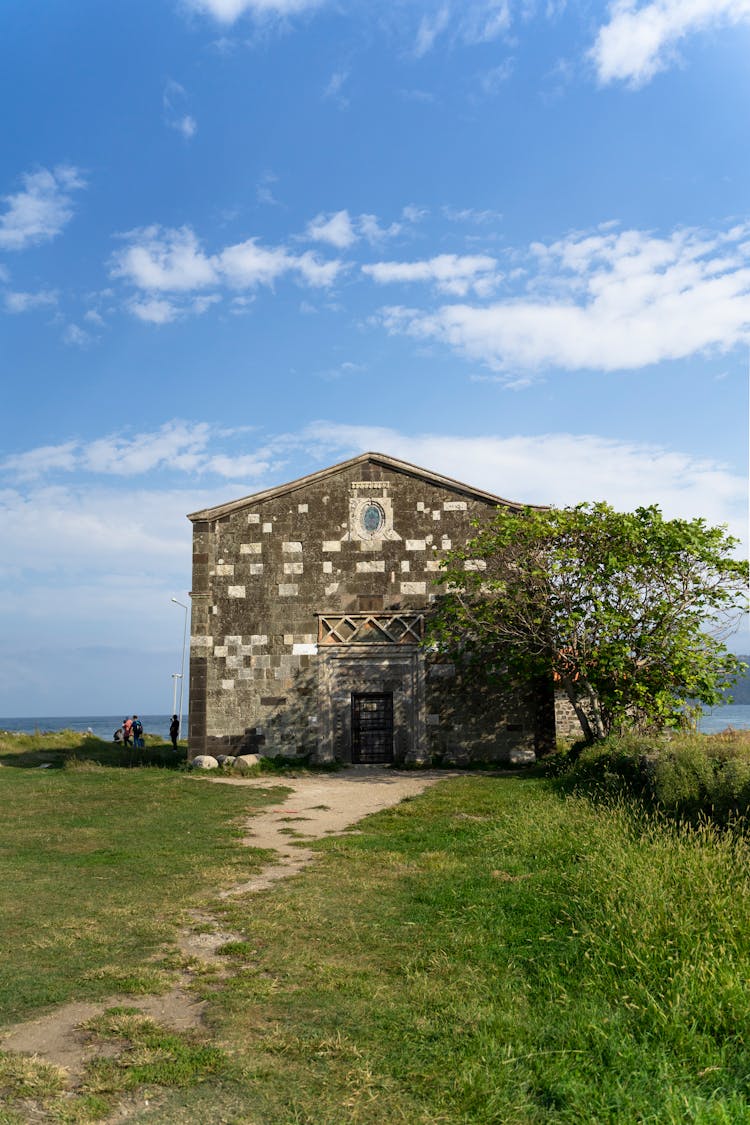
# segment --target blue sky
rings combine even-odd
[[[373,448],[520,501],[561,504],[604,498],[622,509],[658,501],[669,515],[706,517],[745,538],[747,517],[748,345],[750,338],[750,0],[625,0],[609,5],[560,0],[399,0],[382,6],[327,0],[78,0],[74,5],[6,0],[0,15],[0,92],[6,107],[0,163],[0,351],[3,379],[0,497],[3,525],[0,715],[167,711],[180,658],[183,618],[170,596],[188,601],[190,529],[184,513],[259,490]],[[747,630],[733,646],[750,651]]]

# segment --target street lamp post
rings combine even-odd
[[[173,685],[173,698],[172,715],[177,714],[177,681],[182,679],[181,673],[172,673]]]
[[[173,596],[170,601],[184,609],[184,620],[181,669],[179,676],[180,680],[179,709],[180,736],[182,732],[183,695],[184,685],[184,676],[186,645],[188,616],[189,607]]]

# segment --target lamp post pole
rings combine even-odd
[[[173,715],[177,713],[177,680],[182,678],[180,673],[172,673],[173,685],[173,700],[172,713]]]
[[[184,673],[188,617],[189,607],[173,596],[170,601],[184,609],[184,616],[183,641],[182,647],[181,670],[179,674],[180,679],[179,710],[180,736],[182,735],[183,689],[184,691]]]

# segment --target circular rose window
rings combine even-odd
[[[367,505],[362,514],[362,524],[364,531],[371,534],[375,533],[381,529],[385,522],[385,514],[382,508],[376,504],[372,503]]]

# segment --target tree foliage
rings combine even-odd
[[[498,509],[491,523],[477,526],[477,535],[462,549],[449,552],[443,563],[445,593],[438,599],[430,633],[431,641],[489,679],[513,675],[525,680],[551,671],[574,707],[588,742],[599,740],[616,728],[679,725],[687,699],[713,706],[742,666],[722,643],[746,609],[748,566],[732,554],[737,542],[722,528],[708,526],[704,519],[666,520],[656,505],[621,514],[603,502],[560,509]]]

